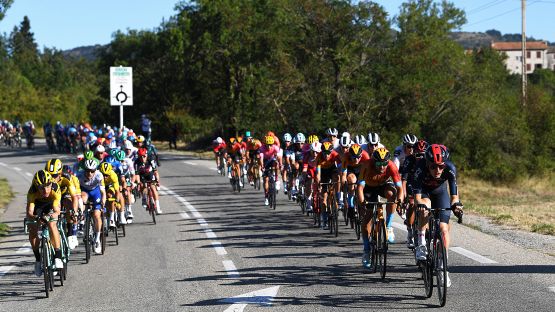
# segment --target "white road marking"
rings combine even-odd
[[[25,172],[25,173],[27,176],[32,177],[32,174],[29,172]]]
[[[555,286],[550,287],[548,288],[551,292],[555,292]]]
[[[460,247],[451,247],[450,250],[460,254],[474,260],[483,264],[489,264],[498,263],[495,261],[490,259]]]
[[[215,168],[210,168],[210,170],[217,171],[219,169]]]
[[[207,237],[208,238],[217,238],[217,235],[210,229],[206,229],[204,230]]]
[[[202,219],[202,215],[197,211],[193,211],[191,212],[193,216],[193,217],[199,219],[199,224],[201,221],[202,220],[202,222],[207,222],[203,219]]]
[[[181,212],[180,214],[182,217],[182,218],[186,219],[190,219],[189,215],[185,212]]]
[[[223,246],[222,246],[221,242],[215,241],[214,241],[210,243],[212,244],[212,245],[218,255],[222,256],[227,254],[227,252]]]
[[[223,260],[222,262],[226,271],[227,271],[228,277],[233,278],[239,278],[240,276],[232,260]]]
[[[7,165],[5,163],[1,162],[0,161],[0,165],[6,167]]]
[[[11,270],[15,267],[13,266],[0,266],[0,277],[5,275]]]
[[[242,312],[247,305],[248,304],[256,304],[264,306],[268,306],[272,304],[273,299],[277,294],[280,286],[275,286],[255,291],[222,300],[222,302],[227,303],[232,303],[232,305],[223,312]]]
[[[186,161],[184,161],[184,163],[190,165],[195,166],[199,165],[198,164]]]
[[[18,167],[13,167],[14,170],[18,171],[22,171],[22,169]]]

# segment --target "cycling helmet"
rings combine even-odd
[[[133,148],[133,144],[128,140],[126,140],[124,144],[125,149],[130,150],[134,149]]]
[[[323,153],[329,155],[333,150],[333,143],[328,141],[321,143],[321,148]]]
[[[450,154],[448,149],[445,145],[441,145],[440,143],[440,146],[444,148],[445,152],[445,155],[444,160],[449,160],[450,158]]]
[[[100,170],[102,174],[107,175],[112,171],[112,166],[111,164],[107,162],[104,162],[100,164]]]
[[[236,140],[238,143],[242,143],[243,139],[241,136],[238,136],[236,139]]]
[[[417,142],[416,147],[416,152],[419,153],[424,153],[428,145],[428,144],[425,140],[421,139]]]
[[[315,142],[319,142],[319,140],[318,136],[317,136],[313,134],[311,135],[309,135],[308,139],[308,143],[311,144],[313,144]]]
[[[57,175],[61,174],[62,170],[62,163],[60,159],[51,159],[46,163],[45,168],[44,170],[48,172],[51,175]]]
[[[236,139],[234,138],[236,137],[231,137],[230,139],[229,137],[229,141],[232,145],[234,143]]]
[[[95,150],[95,152],[100,153],[104,153],[105,151],[105,147],[102,145],[98,145]]]
[[[137,142],[140,143],[144,142],[145,141],[145,137],[143,135],[139,135],[136,139]]]
[[[266,135],[264,139],[264,143],[268,145],[273,145],[275,142],[274,137],[270,135]]]
[[[115,157],[118,151],[116,148],[111,148],[109,151],[109,155],[111,155],[111,156]]]
[[[343,147],[350,147],[352,143],[351,138],[350,140],[350,136],[342,136],[340,140],[340,145]]]
[[[251,132],[250,131],[246,131],[245,134],[245,136],[247,139],[252,138]]]
[[[343,132],[341,136],[344,137],[349,137],[350,139],[350,133],[348,132]]]
[[[33,185],[37,187],[42,186],[46,186],[50,185],[53,181],[52,177],[47,171],[43,170],[39,170],[34,176],[33,181],[32,180]]]
[[[143,156],[147,155],[147,149],[145,148],[141,148],[138,150],[138,154],[139,156]]]
[[[223,139],[221,137],[217,137],[216,140],[217,143],[219,144],[223,143]]]
[[[352,157],[359,158],[361,157],[363,151],[362,147],[358,144],[354,144],[350,146],[349,151],[349,152]]]
[[[115,156],[118,161],[123,161],[126,157],[126,156],[125,152],[120,150],[120,151],[117,152]]]
[[[87,159],[89,160],[85,160],[84,167],[88,170],[96,170],[98,165],[96,160],[94,159]]]
[[[366,141],[363,135],[356,135],[354,140],[356,144],[362,145],[366,143]]]
[[[305,143],[306,140],[304,134],[302,133],[297,133],[296,136],[296,143]]]
[[[292,137],[291,134],[287,133],[285,133],[283,137],[284,142],[290,142],[292,141]]]
[[[416,136],[412,134],[406,134],[403,138],[403,144],[406,145],[414,145],[416,144],[418,140]]]
[[[368,143],[374,145],[376,145],[380,143],[380,138],[378,134],[370,132],[368,135]]]
[[[93,159],[94,158],[94,154],[93,152],[89,150],[90,151],[86,151],[84,155],[84,159],[89,160],[89,159]]]
[[[446,159],[446,151],[444,147],[438,144],[433,144],[426,148],[425,156],[426,160],[428,163],[432,163],[440,165],[444,164],[444,162]]]
[[[321,144],[317,141],[312,143],[311,142],[310,149],[311,151],[319,153],[320,151],[321,153]]]
[[[337,136],[338,134],[338,130],[335,128],[328,128],[326,131],[326,135],[331,136]]]
[[[385,162],[389,160],[390,160],[390,155],[389,151],[385,148],[380,147],[380,148],[375,149],[373,153],[372,154],[372,158],[373,158],[375,162]]]

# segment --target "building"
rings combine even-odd
[[[539,42],[526,42],[526,67],[527,65],[526,73],[529,74],[533,73],[535,69],[548,68],[553,69],[555,64],[549,64],[548,55],[548,46],[546,42],[541,41]],[[491,44],[492,49],[493,49],[506,54],[507,58],[505,61],[507,68],[512,74],[521,74],[522,58],[522,42],[495,42]],[[553,53],[549,56],[553,57]]]
[[[555,47],[552,47],[552,46],[548,48],[547,56],[548,68],[552,70],[555,70]]]

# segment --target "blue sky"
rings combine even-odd
[[[24,15],[28,16],[31,22],[31,27],[40,48],[47,47],[54,47],[63,50],[85,45],[102,44],[110,43],[112,33],[117,30],[136,29],[152,29],[160,25],[163,19],[167,19],[175,14],[174,7],[178,0],[95,0],[91,1],[77,0],[15,0],[4,20],[0,21],[0,32],[9,34],[13,28],[21,22]],[[458,7],[466,10],[468,22],[461,30],[468,31],[483,31],[494,28],[499,30],[503,33],[519,33],[521,28],[520,23],[520,6],[521,0],[450,0]],[[555,42],[555,20],[552,16],[555,11],[555,0],[528,0],[527,19],[527,35]],[[402,0],[374,0],[384,6],[392,17],[398,13]]]

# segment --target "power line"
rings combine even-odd
[[[518,10],[522,10],[520,6],[516,8],[510,10],[488,18],[475,22],[471,24],[465,25],[467,27],[482,23],[508,14]],[[527,5],[528,7],[536,3],[541,2],[541,0],[535,0],[537,1],[533,1]]]
[[[488,3],[482,5],[473,9],[468,10],[467,13],[468,14],[478,11],[479,12],[507,1],[508,0],[495,0]]]

